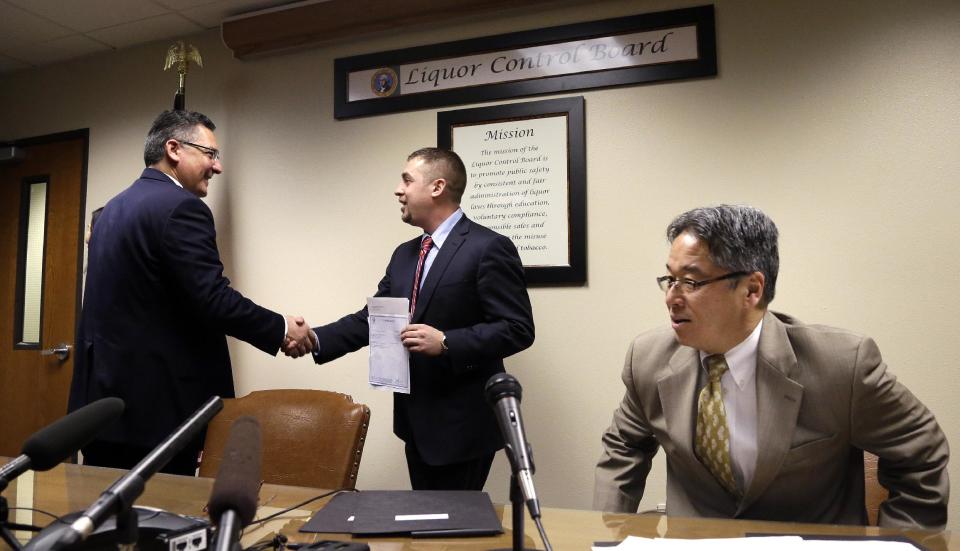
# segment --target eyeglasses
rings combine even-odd
[[[683,293],[690,293],[695,291],[708,284],[716,282],[745,276],[751,273],[746,271],[739,271],[709,279],[698,281],[686,278],[682,278],[678,279],[670,275],[658,277],[656,280],[660,288],[665,292],[669,291],[670,289],[679,285],[679,290]]]
[[[221,159],[221,152],[217,149],[185,141],[181,141],[182,144],[191,146],[199,150],[205,154],[210,160],[216,161]]]

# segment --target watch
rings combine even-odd
[[[441,352],[444,353],[449,351],[449,349],[447,343],[447,339],[445,334],[442,334],[441,347]]]

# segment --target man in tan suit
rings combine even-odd
[[[776,226],[762,211],[749,207],[724,205],[692,210],[677,217],[666,230],[671,246],[666,275],[657,280],[665,292],[672,327],[643,333],[630,345],[622,376],[627,391],[602,439],[603,451],[596,470],[594,507],[605,511],[636,512],[654,455],[661,446],[667,454],[667,514],[675,516],[737,518],[865,525],[863,449],[879,456],[879,481],[891,492],[878,513],[880,526],[941,528],[946,524],[949,487],[947,468],[949,453],[946,439],[931,412],[889,373],[873,340],[839,329],[803,323],[767,309],[773,299],[779,263]]]

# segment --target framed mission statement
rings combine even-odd
[[[467,185],[461,203],[464,212],[473,220],[511,238],[522,259],[528,283],[535,285],[586,283],[586,188],[584,114],[584,98],[580,96],[558,99],[443,112],[438,113],[438,147],[455,150],[466,165]]]

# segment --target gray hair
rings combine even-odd
[[[728,271],[761,272],[765,278],[763,301],[764,307],[774,299],[777,275],[779,268],[778,237],[777,227],[767,215],[754,207],[743,205],[720,205],[694,209],[679,215],[668,226],[666,234],[669,242],[673,242],[681,233],[689,233],[706,244],[711,262]]]
[[[213,132],[217,126],[206,116],[197,112],[178,110],[163,111],[154,121],[146,138],[144,149],[144,164],[149,167],[161,161],[165,155],[165,143],[170,139],[175,139],[179,141],[193,141],[197,135],[197,126],[202,125]]]

